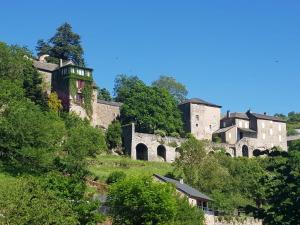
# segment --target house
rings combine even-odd
[[[153,175],[158,181],[172,184],[175,186],[176,190],[180,195],[180,196],[184,196],[187,197],[190,204],[190,205],[199,207],[200,208],[204,210],[202,211],[209,211],[209,203],[214,200],[211,199],[211,198],[195,189],[192,187],[184,183],[182,179],[180,181],[163,176],[156,174]]]

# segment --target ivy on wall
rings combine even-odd
[[[91,118],[93,112],[92,109],[92,84],[93,80],[91,77],[87,77],[81,76],[73,73],[68,75],[69,80],[70,94],[74,100],[77,93],[78,89],[76,86],[76,82],[77,80],[81,80],[85,81],[85,84],[81,92],[83,97],[83,104],[82,106],[85,110],[89,118]]]

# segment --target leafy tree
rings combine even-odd
[[[43,40],[38,40],[36,49],[39,56],[44,54],[48,54],[51,58],[49,59],[53,62],[58,63],[58,59],[68,60],[72,60],[75,64],[83,66],[84,62],[83,54],[84,54],[81,44],[80,36],[72,31],[72,27],[69,23],[65,23],[58,27],[55,35],[46,42]]]
[[[183,101],[186,99],[188,92],[185,86],[185,85],[182,84],[176,81],[176,79],[170,76],[160,76],[160,78],[152,83],[152,85],[158,87],[167,89],[169,92],[175,99],[178,103]]]
[[[112,101],[112,98],[109,91],[105,88],[98,88],[98,98],[99,100]]]
[[[33,66],[32,61],[28,58],[32,57],[31,53],[25,48],[17,46],[9,46],[2,42],[0,42],[0,80],[8,80],[12,82],[16,85],[24,89],[25,96],[35,102],[43,106],[46,106],[46,101],[45,96],[42,90],[42,78],[38,72]]]
[[[177,196],[176,201],[177,199],[177,206],[178,206],[175,217],[174,216],[174,221],[172,225],[204,225],[204,216],[203,211],[196,207],[192,207],[189,202],[187,198],[183,197]]]
[[[51,111],[52,109],[52,111],[57,113],[62,110],[63,106],[62,108],[61,100],[59,99],[57,94],[55,93],[57,92],[53,92],[49,94],[48,99],[48,106]]]
[[[73,225],[78,224],[78,217],[72,208],[71,202],[58,197],[51,191],[43,189],[33,178],[24,178],[9,182],[0,182],[0,224],[18,224],[31,225],[60,224]]]
[[[155,87],[150,87],[146,85],[136,77],[127,77],[123,75],[117,78],[115,89],[117,93],[116,99],[124,103],[121,108],[121,123],[126,124],[134,122],[138,131],[152,133],[156,130],[162,130],[169,134],[173,132],[182,133],[182,128],[183,124],[181,118],[181,114],[174,99],[166,89]]]
[[[172,224],[172,219],[176,214],[176,199],[174,196],[174,189],[168,185],[153,181],[152,178],[142,177],[138,177],[136,178],[127,178],[112,185],[109,191],[108,200],[108,204],[110,208],[110,212],[113,219],[113,224],[132,225],[140,225],[151,224],[155,225],[162,224]]]
[[[121,147],[122,143],[122,131],[120,122],[117,120],[115,120],[109,125],[107,130],[106,133],[106,142],[108,146],[109,149],[112,149]]]
[[[299,148],[292,151],[288,153],[284,152],[277,152],[276,156],[271,157],[267,159],[266,168],[269,174],[269,176],[261,183],[266,186],[267,190],[266,194],[267,204],[261,211],[260,209],[260,214],[264,219],[264,223],[268,225],[295,225],[300,223],[300,217],[299,219],[300,209],[299,199],[300,193],[300,149]]]
[[[42,169],[46,171],[50,165],[51,168],[52,161],[60,148],[65,129],[64,124],[56,114],[44,112],[37,106],[26,99],[22,100],[10,102],[0,114],[0,148],[1,156],[6,159],[5,161],[10,163],[15,162],[15,166],[33,171]]]

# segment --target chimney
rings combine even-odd
[[[59,66],[62,67],[63,65],[63,60],[61,58],[59,61]]]
[[[46,54],[44,55],[42,55],[39,57],[39,61],[42,62],[47,62],[46,59],[46,58],[50,56]]]
[[[264,115],[267,115],[266,111],[265,113],[264,111]]]
[[[184,184],[184,182],[182,178],[179,180],[180,184]]]
[[[231,117],[230,116],[230,110],[227,110],[227,118]]]

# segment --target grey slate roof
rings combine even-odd
[[[248,128],[238,128],[240,131],[250,133],[256,133],[256,131]]]
[[[186,184],[182,183],[179,182],[179,181],[166,177],[156,174],[154,174],[155,177],[164,182],[171,183],[175,185],[176,189],[177,189],[182,192],[186,193],[188,196],[196,198],[201,198],[199,199],[210,201],[214,201],[206,195],[193,188]]]
[[[220,108],[222,108],[222,106],[217,105],[206,101],[198,98],[194,98],[186,100],[179,104],[181,105],[189,103],[198,104],[210,106]]]
[[[222,128],[214,132],[214,134],[217,134],[226,132],[232,128],[236,126],[237,125],[233,125],[228,127]]]
[[[249,113],[258,119],[269,120],[280,122],[287,122],[283,119],[278,117],[266,115],[265,114],[251,113]]]
[[[249,118],[246,113],[234,112],[235,113],[230,113],[230,117],[232,118],[236,118],[249,120]]]
[[[122,103],[118,102],[114,102],[110,101],[100,100],[98,98],[97,103],[102,104],[104,104],[118,107],[122,106]]]
[[[59,65],[52,63],[48,63],[34,60],[33,63],[34,67],[38,69],[38,70],[49,71],[47,72],[52,72],[58,68],[59,66]]]

